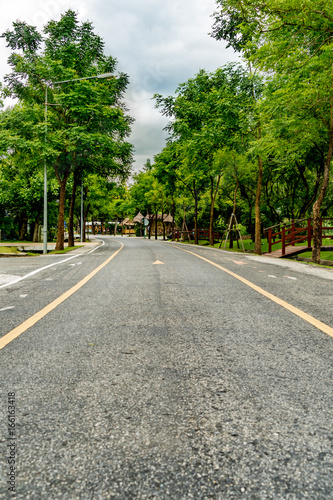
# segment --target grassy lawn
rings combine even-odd
[[[333,251],[321,251],[320,258],[321,256],[321,260],[328,260],[333,261]],[[309,258],[311,258],[312,255],[310,251],[309,252],[305,252],[299,255],[302,257]]]
[[[246,252],[254,252],[254,242],[250,239],[246,239],[242,241]],[[233,249],[229,249],[229,242],[227,242],[226,249],[228,251],[239,252],[243,252],[242,248],[241,243],[239,243],[240,249],[237,248],[237,243],[234,240]],[[331,250],[326,252],[321,252],[321,258],[325,260],[333,260],[333,253]],[[263,254],[268,252],[268,243],[266,238],[261,240]],[[323,239],[322,244],[324,246],[333,246],[333,239]],[[199,245],[210,246],[208,240],[199,240]],[[273,250],[281,249],[283,243],[279,243],[273,246]],[[311,257],[311,251],[300,254],[303,257]],[[220,248],[220,243],[215,243],[214,248]],[[302,243],[295,245],[297,246],[305,246],[306,242]],[[223,241],[221,248],[224,249],[224,243]],[[188,240],[184,242],[188,244]],[[193,242],[191,240],[191,245]]]
[[[63,248],[65,249],[63,250],[56,251],[56,250],[48,252],[48,254],[63,254],[71,251],[75,249],[77,249],[83,247],[83,245],[76,245],[78,246],[67,247]]]
[[[3,254],[7,253],[14,254],[20,254],[23,252],[20,252],[17,248],[17,246],[1,246],[0,244],[0,254],[3,253]],[[80,248],[84,245],[76,245],[78,246],[67,247],[63,248],[65,249],[61,251],[51,251],[47,253],[49,254],[63,254],[71,251],[78,248]],[[40,252],[31,252],[31,251],[26,254],[29,256],[34,256],[39,255],[42,253]],[[17,243],[16,241],[16,245],[20,246],[25,243],[23,242]],[[31,242],[28,242],[24,244],[32,244]]]
[[[254,252],[254,241],[253,243],[251,239],[245,239],[247,240],[243,240],[244,250],[250,252]],[[227,242],[226,249],[226,250],[236,252],[243,252],[241,243],[239,241],[239,245],[240,247],[238,250],[237,246],[237,242],[235,241],[234,241],[232,250],[229,247],[229,242]],[[264,253],[268,252],[268,245],[267,240],[266,238],[261,240],[262,244],[262,253]],[[208,240],[204,240],[200,239],[199,241],[199,245],[206,246],[210,246]],[[215,249],[220,247],[220,242],[214,244]],[[275,248],[281,248],[281,244],[277,244]],[[224,243],[223,241],[221,248],[224,249]],[[193,244],[193,240],[191,240],[191,244]],[[188,240],[184,242],[188,244]]]
[[[17,247],[13,246],[0,246],[0,253],[13,253],[15,254],[20,253],[17,249]]]

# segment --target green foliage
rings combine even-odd
[[[90,173],[95,173],[106,178],[124,179],[129,175],[132,159],[132,145],[126,141],[132,120],[126,113],[126,109],[122,101],[128,82],[127,74],[115,74],[116,60],[109,56],[104,55],[104,41],[94,33],[91,22],[79,23],[77,13],[69,10],[57,21],[50,21],[40,34],[35,28],[23,22],[14,22],[12,31],[8,30],[2,36],[13,51],[9,58],[9,62],[12,72],[5,77],[5,85],[2,95],[18,98],[24,113],[24,123],[14,123],[16,111],[12,111],[12,126],[5,128],[0,137],[0,148],[8,156],[24,155],[24,162],[39,169],[45,162],[52,168],[60,189],[58,245],[63,246],[63,226],[66,186],[69,177],[73,174],[82,179]],[[113,72],[112,78],[108,80],[88,79],[76,81],[71,80]],[[45,99],[47,99],[47,132],[44,115]],[[68,83],[55,84],[64,81]]]

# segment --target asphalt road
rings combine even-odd
[[[333,328],[333,272],[302,265],[184,245],[128,238],[124,239],[104,237],[105,244],[91,253],[73,256],[4,259],[0,260],[0,276],[22,277],[45,266],[49,267],[9,286],[0,286],[0,337],[13,330],[85,278],[124,244],[124,248],[83,286],[1,350],[0,481],[0,498],[39,499],[275,499],[333,499],[333,397],[332,380],[333,338],[311,324],[209,262],[222,266]],[[8,393],[11,407],[15,406],[15,427],[8,427]],[[17,493],[9,492],[7,479],[13,476]],[[15,471],[8,462],[10,453],[15,460]],[[208,260],[203,260],[183,250],[188,250]]]

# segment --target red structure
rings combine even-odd
[[[312,218],[296,220],[286,224],[281,224],[264,229],[268,232],[268,255],[270,254],[275,257],[282,257],[303,252],[312,248]],[[329,221],[333,223],[333,218],[323,218],[321,221],[321,237],[333,239],[333,234],[326,234],[326,231],[332,231],[333,227],[328,225],[322,225]],[[282,244],[282,248],[277,250],[273,250],[273,246],[280,243]],[[299,245],[304,242],[307,245]],[[276,231],[277,228],[281,230]]]

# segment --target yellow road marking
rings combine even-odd
[[[112,260],[122,249],[125,245],[121,242],[121,247],[114,253],[103,263],[94,270],[74,286],[41,310],[29,318],[20,325],[5,335],[0,339],[0,350],[30,328],[54,309],[77,291],[83,286],[94,276]]]
[[[240,281],[259,293],[293,313],[333,338],[333,328],[325,324],[308,314],[294,306],[277,297],[258,286],[244,278],[212,261],[190,251],[186,250],[182,248],[176,247],[178,249],[184,251],[197,257],[216,267]]]

